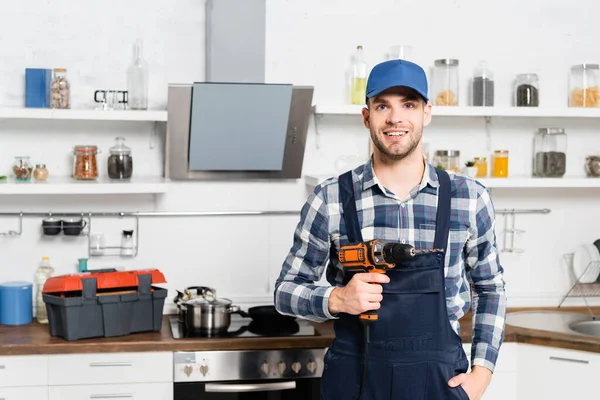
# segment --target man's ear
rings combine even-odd
[[[363,121],[365,128],[370,129],[370,116],[369,109],[367,108],[368,106],[362,109]]]

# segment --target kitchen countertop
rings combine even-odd
[[[173,339],[169,324],[169,317],[164,315],[161,332],[139,333],[120,337],[97,338],[69,341],[49,336],[48,326],[35,322],[20,326],[12,326],[0,325],[0,355],[55,354],[106,352],[186,351],[217,350],[232,350],[294,348],[324,348],[330,345],[334,337],[333,322],[314,323],[316,334],[310,337],[284,337],[280,338],[264,337],[189,339],[181,340]],[[518,314],[509,314],[518,311],[560,311],[587,313],[585,308],[538,308],[534,309],[509,309],[505,333],[505,342],[513,342],[526,343],[600,353],[600,338],[586,336],[559,329],[549,330],[556,318],[549,315],[549,319],[540,318],[538,313],[537,319],[519,317]],[[470,343],[472,329],[471,314],[467,314],[461,321],[461,337],[465,343]],[[600,315],[600,308],[594,310],[595,315]]]

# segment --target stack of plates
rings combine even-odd
[[[585,244],[579,246],[574,253],[573,262],[573,268],[576,278],[578,278],[580,283],[595,283],[600,275],[600,250],[593,244]]]

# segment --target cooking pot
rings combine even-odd
[[[178,302],[178,306],[181,312],[180,314],[187,329],[203,331],[209,333],[216,333],[226,331],[230,327],[232,313],[240,313],[240,307],[231,304],[231,300],[223,298],[217,298],[214,289],[203,287],[192,287],[198,291],[196,296],[191,295],[190,291]],[[183,300],[186,296],[188,299]]]

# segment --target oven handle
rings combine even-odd
[[[269,391],[288,390],[296,388],[296,381],[287,381],[285,382],[266,383],[258,384],[215,384],[213,383],[205,384],[205,392],[241,393],[244,392]]]

